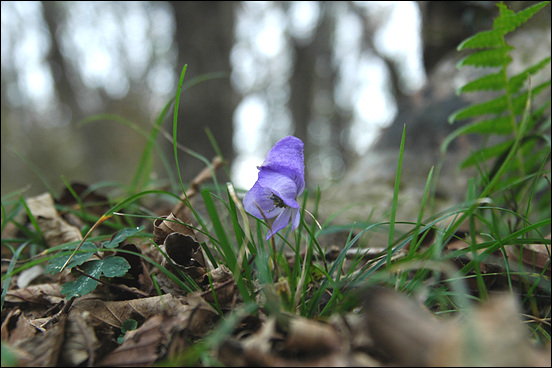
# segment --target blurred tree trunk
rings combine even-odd
[[[404,125],[406,124],[406,135],[405,148],[432,154],[438,154],[441,141],[449,133],[459,126],[447,124],[448,116],[452,113],[466,104],[462,97],[456,96],[453,84],[450,79],[444,80],[436,74],[437,66],[444,61],[453,62],[462,56],[455,50],[459,43],[479,31],[492,28],[493,15],[498,13],[494,2],[481,2],[459,1],[448,2],[432,1],[420,1],[419,5],[421,14],[423,54],[423,62],[427,77],[427,83],[422,89],[413,95],[406,95],[395,92],[395,96],[399,113],[391,125],[383,130],[381,135],[376,143],[375,148],[384,149],[398,149],[401,139]],[[446,93],[442,93],[443,87],[449,88]],[[391,70],[392,75],[397,74],[397,70]],[[453,78],[449,73],[446,78]]]
[[[178,56],[177,75],[180,76],[183,66],[188,65],[184,83],[205,73],[225,73],[224,77],[205,81],[193,86],[182,93],[180,100],[178,135],[179,143],[211,160],[216,154],[206,134],[207,128],[211,131],[225,159],[231,161],[233,157],[233,115],[238,99],[232,88],[230,78],[231,67],[230,62],[230,53],[234,40],[235,9],[238,2],[200,2],[172,1],[176,25],[175,37],[178,48]],[[182,180],[189,181],[206,166],[203,162],[187,154],[179,152]],[[216,176],[222,179],[222,171]],[[169,157],[172,157],[172,146],[170,150]],[[237,144],[247,144],[247,142],[237,142]]]
[[[341,133],[346,131],[350,118],[350,113],[338,108],[334,97],[337,81],[337,68],[333,65],[332,56],[333,39],[335,31],[335,17],[331,8],[336,4],[320,2],[320,19],[312,39],[308,42],[291,38],[295,57],[293,73],[290,79],[290,89],[291,93],[289,104],[295,128],[295,135],[305,142],[305,152],[321,157],[338,154],[345,163],[347,155],[345,142]],[[330,133],[327,142],[313,142],[308,135],[309,124],[329,124]],[[315,122],[315,118],[321,119]],[[306,156],[307,162],[310,157]]]

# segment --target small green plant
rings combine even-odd
[[[472,104],[452,114],[449,119],[450,123],[468,119],[472,121],[456,129],[443,143],[442,150],[446,150],[451,141],[463,135],[471,134],[485,138],[483,146],[475,150],[461,163],[460,168],[475,167],[478,174],[469,184],[467,200],[479,202],[479,206],[461,215],[450,228],[455,229],[465,222],[469,223],[469,233],[465,240],[473,259],[460,270],[465,276],[474,271],[481,298],[485,298],[487,293],[480,263],[493,259],[498,251],[502,256],[510,290],[519,290],[524,305],[530,305],[535,308],[540,292],[550,297],[550,281],[544,274],[550,267],[550,229],[550,152],[551,148],[550,131],[550,98],[545,99],[538,106],[534,101],[538,95],[550,96],[550,78],[536,85],[532,82],[541,70],[550,67],[551,56],[547,56],[514,75],[508,71],[513,59],[514,47],[508,44],[507,36],[531,19],[537,12],[549,5],[549,2],[542,2],[528,7],[516,13],[500,2],[498,6],[499,14],[494,20],[492,30],[480,32],[462,42],[458,47],[458,51],[472,51],[457,64],[458,68],[470,67],[483,68],[485,74],[459,88],[458,94],[494,92],[488,100]],[[534,269],[523,263],[520,255],[527,244],[548,246],[548,263],[541,269]],[[542,325],[537,325],[536,330],[543,332]],[[518,254],[519,259],[512,259],[512,254]],[[458,256],[461,252],[453,252],[452,256]]]
[[[550,118],[549,114],[550,100],[546,99],[540,106],[533,106],[534,98],[540,94],[550,93],[550,78],[537,85],[532,84],[533,77],[544,68],[548,67],[552,57],[548,56],[514,75],[510,75],[508,68],[512,61],[511,53],[515,49],[506,41],[506,36],[513,32],[550,2],[541,2],[516,13],[502,3],[497,4],[500,14],[494,21],[492,30],[481,32],[463,41],[458,47],[459,51],[476,50],[458,62],[458,68],[471,67],[484,68],[490,72],[460,87],[457,93],[462,94],[478,92],[493,91],[499,94],[486,101],[474,104],[453,113],[449,119],[450,124],[467,118],[475,120],[459,128],[447,137],[441,149],[446,150],[451,141],[462,135],[473,134],[484,136],[489,143],[482,148],[475,151],[461,164],[462,168],[477,165],[480,173],[480,197],[499,194],[514,211],[522,210],[519,206],[522,198],[532,197],[527,191],[533,194],[544,192],[541,209],[547,208],[550,201],[550,191],[545,187],[540,179],[544,173],[545,164],[550,158]],[[489,168],[487,165],[490,160],[494,160]],[[505,139],[490,139],[504,137]]]

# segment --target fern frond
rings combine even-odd
[[[470,118],[492,114],[500,114],[504,112],[507,108],[508,104],[508,99],[506,95],[503,95],[499,97],[482,103],[469,106],[463,109],[457,111],[449,116],[449,123],[454,123],[455,121]]]
[[[496,4],[500,10],[500,15],[495,20],[493,25],[493,29],[501,31],[504,35],[508,33],[513,31],[526,22],[536,13],[550,2],[541,2],[516,13],[511,10],[507,8],[507,6],[501,3]]]
[[[469,66],[487,68],[497,68],[498,70],[478,78],[466,84],[457,90],[457,94],[486,91],[502,92],[502,94],[489,100],[476,103],[456,111],[449,116],[449,123],[470,118],[484,118],[483,122],[476,122],[460,128],[451,133],[443,143],[441,148],[444,152],[452,140],[464,134],[476,133],[481,134],[490,134],[489,129],[494,128],[496,134],[502,135],[512,133],[517,133],[516,124],[516,117],[522,116],[529,96],[533,99],[537,95],[550,88],[550,80],[532,88],[531,94],[522,91],[525,82],[549,64],[551,60],[550,56],[544,58],[516,75],[509,77],[506,69],[513,59],[510,53],[515,48],[507,44],[504,36],[513,31],[526,22],[541,9],[551,2],[545,1],[531,6],[517,13],[511,10],[501,2],[497,4],[499,14],[494,21],[492,30],[480,32],[460,43],[457,50],[478,49],[457,63],[458,68]],[[504,123],[508,120],[511,127],[506,128]]]
[[[457,129],[446,137],[442,144],[443,150],[446,151],[451,142],[459,136],[469,134],[484,134],[482,135],[493,134],[506,135],[511,133],[513,129],[511,123],[510,117],[502,117],[498,118],[481,121],[476,121],[468,124]]]
[[[477,49],[498,47],[502,45],[503,41],[503,34],[498,30],[490,30],[481,32],[465,40],[457,46],[457,51],[468,49]]]
[[[507,66],[512,60],[508,53],[514,48],[505,44],[503,47],[487,50],[477,52],[466,57],[461,60],[457,64],[457,68],[461,68],[465,66],[484,67],[500,67]]]
[[[457,94],[480,91],[499,91],[505,89],[507,83],[504,79],[504,76],[502,72],[486,75],[467,84],[457,90]]]
[[[509,92],[513,94],[517,93],[521,88],[526,80],[528,75],[534,75],[546,66],[551,60],[550,56],[543,59],[537,63],[527,68],[523,71],[516,75],[510,78],[509,83]]]

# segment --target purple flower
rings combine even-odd
[[[305,187],[304,170],[303,141],[293,136],[287,136],[276,143],[268,153],[263,163],[259,168],[258,179],[246,195],[243,201],[245,210],[258,219],[270,219],[275,218],[267,235],[267,240],[277,232],[282,229],[291,221],[293,231],[299,226],[300,214],[299,204],[296,199],[303,191]]]

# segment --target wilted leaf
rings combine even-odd
[[[70,242],[81,241],[83,237],[79,229],[68,224],[64,219],[60,217],[54,206],[54,200],[48,192],[41,195],[27,199],[26,201],[31,213],[36,220],[41,231],[48,245],[52,247]]]
[[[71,311],[67,319],[66,328],[66,337],[64,345],[63,343],[62,356],[64,362],[69,364],[72,366],[78,366],[88,360],[90,365],[91,365],[93,357],[92,355],[98,346],[99,342],[94,331],[93,327],[86,324],[85,318],[82,317],[82,313],[78,311]]]
[[[150,366],[161,359],[169,357],[182,352],[185,347],[189,345],[186,335],[186,318],[180,315],[175,315],[171,316],[164,314],[150,317],[141,327],[126,334],[122,345],[106,356],[98,365],[101,366]]]
[[[120,328],[123,322],[138,315],[146,319],[154,315],[160,315],[165,312],[170,315],[174,315],[178,314],[192,319],[187,321],[190,332],[200,335],[210,327],[212,319],[218,315],[212,306],[211,306],[201,298],[192,296],[185,298],[178,299],[169,294],[160,296],[115,302],[107,302],[95,299],[81,300],[75,301],[73,307],[81,311],[87,311],[93,317],[101,322],[115,327]]]
[[[186,224],[172,213],[170,215],[156,220],[154,222],[154,231],[153,229],[155,243],[160,245],[164,243],[165,239],[169,234],[174,233],[180,233],[184,235],[189,235],[197,241],[196,235],[194,230],[190,226]]]
[[[63,297],[61,293],[61,285],[52,283],[48,284],[32,285],[22,289],[9,290],[6,295],[5,301],[13,303],[28,303],[54,305],[63,301]]]
[[[66,317],[62,317],[60,321],[44,332],[39,332],[35,335],[26,339],[20,340],[13,344],[18,360],[18,366],[58,366],[59,355],[61,351],[61,346],[64,340],[65,326]]]

